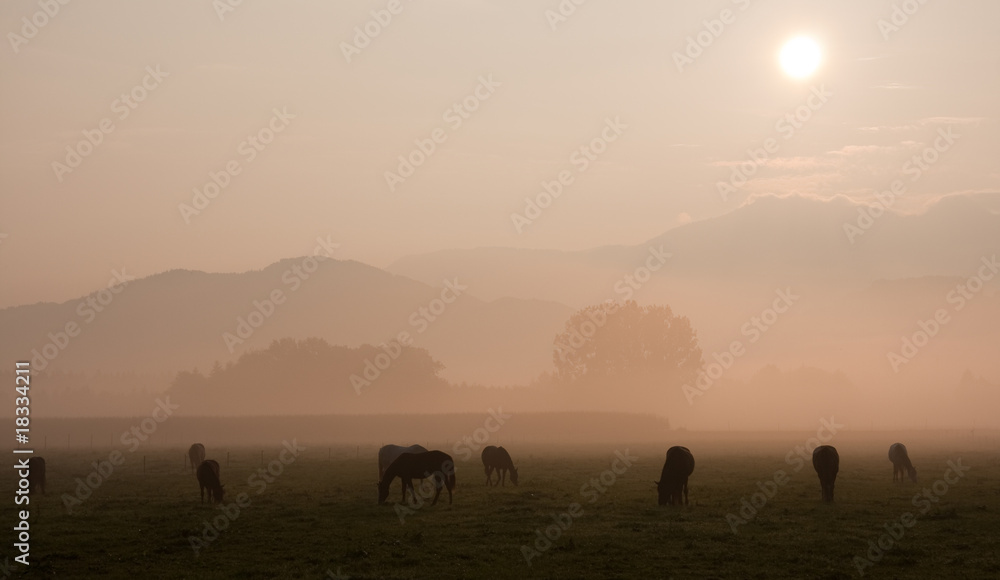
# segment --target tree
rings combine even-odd
[[[608,301],[602,304],[586,307],[574,313],[554,342],[553,360],[559,377],[568,381],[630,376],[649,376],[679,383],[693,380],[702,366],[702,354],[696,335],[687,318],[674,315],[669,306],[652,305],[641,307],[633,300],[622,303]]]

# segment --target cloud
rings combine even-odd
[[[770,160],[765,164],[769,168],[780,170],[787,170],[800,171],[810,169],[815,169],[830,168],[836,165],[835,161],[813,156],[795,156],[791,157],[778,157]]]
[[[914,90],[922,87],[912,85],[908,85],[896,82],[890,82],[892,81],[876,85],[870,88],[889,90]]]
[[[859,155],[865,155],[877,153],[893,153],[898,151],[902,148],[898,145],[845,145],[841,149],[828,151],[827,154],[849,157]]]
[[[862,132],[871,132],[894,131],[900,131],[913,130],[919,127],[916,125],[885,125],[883,126],[871,126],[859,127],[858,130]]]
[[[923,125],[958,125],[979,124],[986,119],[983,117],[961,117],[940,116],[936,117],[929,117],[921,119],[918,122]]]

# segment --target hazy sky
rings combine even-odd
[[[888,0],[814,1],[588,1],[554,28],[545,12],[558,10],[558,0],[402,0],[400,12],[348,62],[343,49],[387,2],[245,0],[221,18],[212,1],[70,3],[46,18],[36,2],[15,0],[0,6],[0,30],[6,35],[0,65],[0,307],[44,300],[66,300],[105,285],[112,268],[143,276],[173,268],[239,272],[312,251],[317,235],[341,243],[338,256],[383,266],[404,255],[454,247],[501,246],[577,249],[607,244],[638,243],[680,223],[729,212],[755,193],[843,194],[863,202],[904,174],[904,164],[950,126],[959,138],[908,187],[898,207],[915,211],[928,200],[949,193],[999,189],[997,112],[1000,107],[1000,3],[993,1],[926,2],[895,31],[878,25],[894,13]],[[788,77],[776,58],[787,39],[806,34],[820,45],[824,61],[805,81]],[[519,235],[510,217],[565,170],[574,178],[561,196]],[[716,186],[769,137],[780,147],[743,187],[723,201]],[[391,191],[384,175],[433,134],[442,141],[420,168]],[[211,203],[186,223],[179,208],[228,166],[239,170]],[[617,118],[615,140],[585,168],[571,158]],[[826,95],[792,133],[776,123],[821,89]],[[674,58],[707,27],[719,33],[679,72]],[[71,172],[56,168],[86,135],[98,142]],[[279,130],[267,146],[242,143],[269,126]],[[445,111],[468,97],[477,110],[464,117]],[[712,24],[724,8],[733,11],[728,24]],[[121,99],[130,92],[145,99],[131,107]]]

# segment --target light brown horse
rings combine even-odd
[[[206,456],[205,448],[202,444],[196,443],[191,446],[188,451],[188,457],[190,461],[192,472],[205,460],[205,454]]]
[[[421,445],[413,445],[406,447],[392,444],[382,446],[378,451],[377,457],[378,461],[378,479],[380,482],[385,471],[402,453],[421,453],[429,451]]]

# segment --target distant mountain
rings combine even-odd
[[[407,331],[415,346],[424,348],[447,366],[441,376],[454,381],[488,381],[492,384],[523,383],[551,367],[551,342],[572,312],[566,305],[537,300],[501,299],[486,302],[461,289],[466,280],[452,275],[428,285],[353,261],[326,260],[312,274],[304,271],[304,258],[286,259],[262,270],[236,274],[214,274],[192,271],[171,271],[128,282],[116,295],[106,290],[60,304],[44,303],[0,309],[0,349],[9,359],[34,358],[39,372],[49,358],[53,369],[150,373],[194,368],[209,369],[215,361],[227,362],[250,348],[262,348],[278,337],[320,337],[335,345],[355,346],[386,342]],[[442,296],[443,288],[457,281],[458,297],[449,291]],[[76,336],[67,335],[67,324],[76,325]],[[281,304],[269,302],[275,292]]]
[[[578,307],[618,295],[614,284],[643,264],[653,247],[671,253],[670,260],[636,296],[649,301],[663,301],[673,290],[684,293],[688,285],[704,288],[706,283],[762,288],[783,285],[860,288],[880,279],[965,275],[980,261],[980,257],[1000,251],[1000,194],[947,196],[918,216],[886,212],[866,222],[860,214],[872,210],[841,197],[826,201],[798,196],[762,196],[728,214],[675,227],[637,246],[608,246],[576,252],[495,248],[444,251],[401,258],[386,268],[391,272],[424,282],[455,274],[469,280],[472,293],[487,300],[503,296],[552,300]]]
[[[825,202],[801,197],[762,197],[726,215],[675,227],[642,245],[602,247],[578,252],[492,248],[446,251],[400,259],[386,271],[353,261],[327,260],[310,273],[305,258],[286,259],[262,270],[233,275],[176,270],[129,282],[118,294],[107,290],[61,304],[44,303],[0,309],[0,351],[9,359],[36,358],[38,370],[50,359],[54,370],[162,373],[229,362],[248,349],[267,347],[273,339],[319,337],[334,345],[353,347],[390,341],[404,331],[446,367],[441,376],[450,381],[492,385],[523,384],[552,368],[552,342],[576,308],[609,299],[665,304],[692,321],[707,359],[739,340],[747,351],[732,368],[733,378],[747,378],[768,363],[791,369],[803,364],[830,371],[843,370],[859,386],[919,381],[928,385],[949,381],[966,369],[995,381],[1000,377],[1000,362],[994,351],[1000,340],[1000,276],[994,276],[961,310],[948,296],[1000,250],[1000,195],[948,196],[917,216],[889,213],[876,217],[852,244],[843,228],[869,209],[840,198]],[[951,319],[913,361],[893,368],[887,358],[938,309],[946,309]],[[788,310],[772,317],[758,332],[749,326],[785,294],[796,297]]]
[[[842,369],[876,383],[895,380],[950,381],[965,366],[1000,377],[1000,362],[987,351],[1000,343],[1000,275],[985,283],[984,290],[959,313],[946,297],[1000,250],[1000,194],[946,196],[920,214],[882,213],[840,197],[827,201],[797,196],[763,196],[723,216],[674,227],[645,243],[633,246],[607,246],[576,252],[498,248],[444,251],[402,258],[388,267],[388,271],[418,280],[434,280],[448,273],[469,281],[470,291],[485,299],[506,296],[551,300],[579,307],[612,298],[670,305],[676,313],[690,317],[707,356],[737,340],[744,341],[747,353],[733,369],[744,376],[770,362],[789,367],[805,363],[829,370]],[[900,349],[903,336],[919,330],[918,323],[942,307],[952,313],[952,320],[912,364],[903,365],[897,374],[887,361],[887,352]],[[786,314],[781,314],[753,344],[744,326],[770,306],[781,289],[800,297]],[[660,250],[672,256],[656,271],[644,273],[643,268]]]

